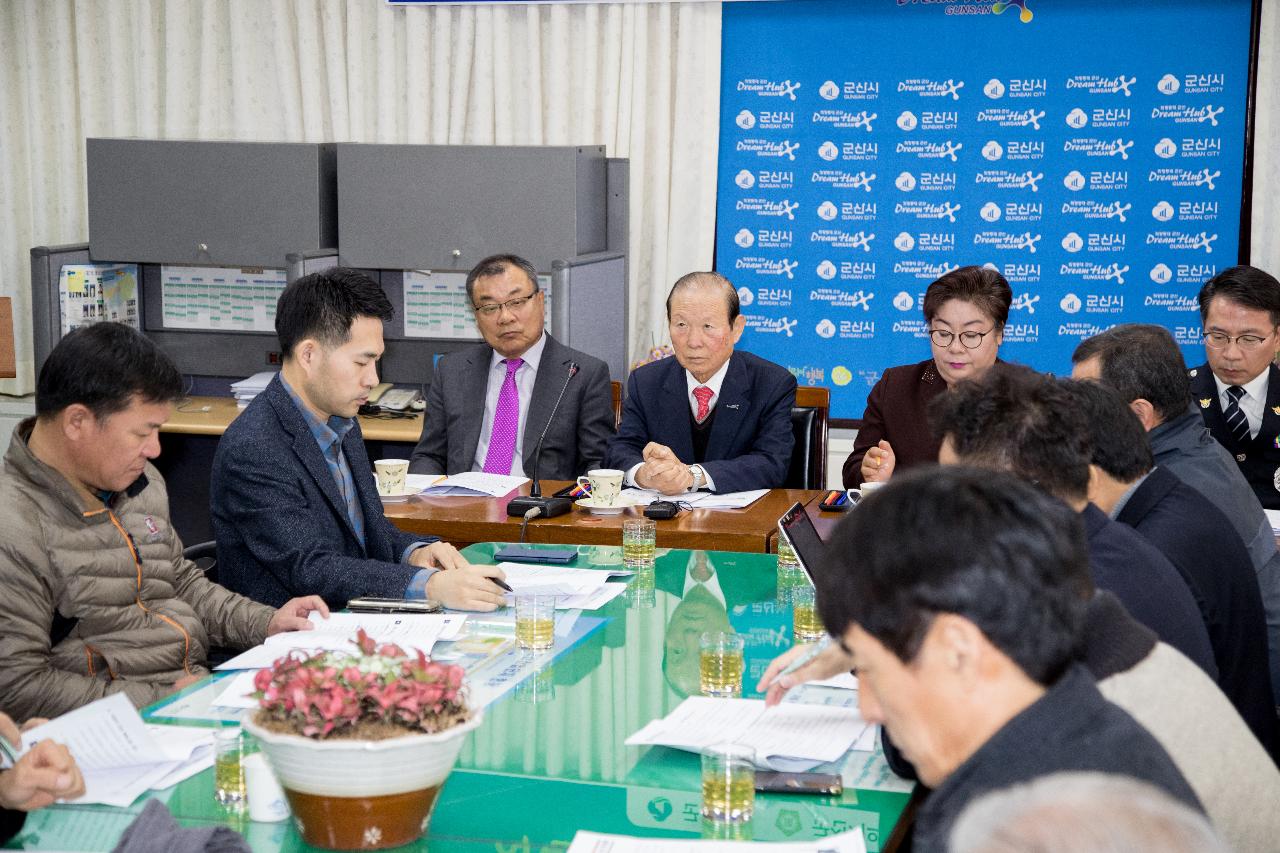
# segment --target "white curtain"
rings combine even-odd
[[[686,271],[710,268],[713,246],[719,97],[720,13],[719,3],[621,4],[399,8],[377,0],[2,0],[0,9],[0,203],[0,295],[13,295],[19,378],[0,383],[0,392],[27,393],[33,388],[29,287],[29,247],[87,240],[84,139],[91,136],[293,141],[480,144],[604,144],[610,156],[630,157],[631,344],[635,354],[666,338],[663,300],[671,282]]]
[[[1263,0],[1262,8],[1255,119],[1255,162],[1253,180],[1253,194],[1250,263],[1280,277],[1280,62],[1277,55],[1280,50],[1280,5],[1276,0]]]

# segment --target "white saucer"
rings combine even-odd
[[[394,495],[379,495],[380,500],[384,505],[389,504],[395,504],[404,503],[420,493],[418,490],[411,490]]]
[[[588,497],[575,501],[576,505],[585,509],[594,514],[603,515],[616,515],[621,513],[627,508],[625,505],[603,506],[599,506],[594,503],[592,498]]]

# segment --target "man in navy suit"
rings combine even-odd
[[[1222,271],[1204,284],[1198,296],[1208,362],[1189,371],[1191,392],[1205,423],[1215,439],[1230,452],[1264,508],[1280,510],[1280,370],[1272,363],[1280,346],[1280,282],[1270,274],[1250,266],[1235,266]]]
[[[321,595],[330,606],[343,606],[353,597],[432,598],[457,609],[491,610],[502,604],[502,591],[490,578],[503,576],[495,567],[471,567],[450,544],[401,532],[385,518],[356,414],[378,381],[376,363],[384,351],[383,324],[392,319],[393,308],[377,283],[356,270],[337,268],[303,277],[287,287],[277,303],[276,328],[284,360],[281,372],[229,427],[219,443],[211,478],[211,506],[221,581],[231,589],[275,607],[302,591]]]
[[[678,279],[667,298],[666,308],[675,357],[640,367],[630,374],[620,430],[610,442],[605,465],[626,471],[626,483],[671,495],[700,490],[728,492],[783,486],[794,444],[790,415],[795,402],[796,380],[786,369],[752,354],[733,350],[745,327],[736,290],[724,277],[712,272],[695,272]]]

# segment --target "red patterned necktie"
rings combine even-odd
[[[697,401],[698,405],[695,417],[698,423],[703,422],[708,416],[710,412],[709,402],[714,395],[714,393],[708,386],[702,385],[693,388],[693,394]]]
[[[502,384],[492,427],[483,470],[486,473],[509,475],[512,467],[519,419],[519,398],[515,378],[516,372],[524,362],[521,358],[505,359],[507,374]]]

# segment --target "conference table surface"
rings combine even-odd
[[[629,580],[626,592],[598,611],[584,613],[578,621],[601,618],[589,634],[486,708],[484,723],[469,738],[436,806],[426,838],[406,849],[441,851],[561,851],[578,829],[632,835],[690,839],[701,837],[699,757],[666,747],[627,747],[624,740],[651,720],[667,714],[697,687],[700,632],[714,628],[735,630],[745,638],[745,696],[755,696],[754,685],[767,663],[791,645],[792,623],[788,584],[778,587],[775,556],[757,554],[659,549],[655,569]],[[842,796],[759,794],[750,830],[756,841],[807,840],[862,826],[871,852],[883,849],[909,798],[906,785],[893,777],[879,752],[849,752],[841,768],[847,783]],[[20,849],[109,850],[146,802],[145,797],[127,809],[66,804],[30,814],[26,829],[9,845]],[[223,815],[215,803],[211,768],[154,796],[163,801],[183,826],[230,825],[243,833],[254,851],[307,850],[290,821],[268,824]],[[582,547],[579,562],[583,567],[617,567],[621,549]],[[497,545],[489,543],[470,547],[465,554],[475,562],[490,562]],[[507,664],[500,656],[490,667],[502,670]]]
[[[175,406],[169,417],[159,430],[163,433],[215,436],[221,436],[241,411],[233,397],[193,396],[185,398]],[[365,440],[417,444],[421,434],[423,417],[420,413],[407,417],[358,416],[358,421]]]
[[[657,547],[765,553],[775,549],[776,521],[795,503],[809,504],[824,492],[811,490],[774,489],[744,509],[695,509],[681,512],[676,518],[656,521]],[[522,519],[507,516],[505,507],[514,493],[503,498],[418,495],[404,503],[384,506],[385,515],[400,529],[417,534],[432,534],[457,545],[491,541],[518,542]],[[570,513],[546,519],[534,519],[528,524],[525,541],[536,543],[569,543],[581,545],[620,545],[623,521],[643,517],[641,507],[630,507],[617,515],[594,515],[576,505]],[[550,494],[568,484],[564,481],[543,481],[543,494]],[[528,494],[529,484],[524,484],[517,493]]]

